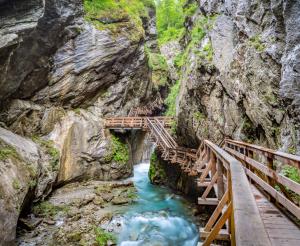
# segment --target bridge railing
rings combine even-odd
[[[300,157],[279,151],[273,150],[259,146],[238,141],[226,139],[225,144],[225,150],[242,162],[247,176],[266,192],[278,203],[300,220],[300,210],[299,206],[300,190],[300,184],[283,175],[280,171],[284,165],[293,166],[299,173],[300,169]]]
[[[241,163],[218,146],[208,140],[204,140],[199,149],[196,155],[200,158],[198,163],[202,169],[200,180],[203,184],[209,175],[211,177],[201,198],[199,198],[199,204],[212,205],[217,205],[216,209],[205,226],[206,227],[200,229],[200,237],[204,239],[203,246],[211,245],[212,241],[217,239],[222,240],[231,240],[231,245],[270,245],[270,241],[267,235],[246,175]],[[218,198],[208,198],[210,191],[214,187]],[[225,225],[226,229],[222,229]]]
[[[171,117],[108,117],[106,118],[105,119],[105,126],[106,128],[117,129],[127,129],[134,128],[146,130],[148,129],[147,127],[148,121],[147,123],[147,118],[151,120],[153,120],[157,119],[164,127],[169,128],[171,127],[173,122],[173,118]]]

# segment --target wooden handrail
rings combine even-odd
[[[243,164],[247,175],[262,189],[270,195],[280,204],[284,207],[297,218],[300,219],[300,209],[299,204],[296,204],[287,189],[291,190],[291,191],[300,196],[300,184],[277,172],[277,171],[273,164],[273,160],[281,161],[283,164],[295,166],[297,167],[296,163],[298,163],[299,157],[281,152],[238,141],[230,140],[225,140],[225,150],[233,156],[240,160]],[[261,156],[266,157],[267,164],[262,163]]]
[[[228,139],[227,140],[226,138],[225,143],[230,143],[240,147],[243,147],[253,151],[257,153],[259,153],[265,156],[266,157],[271,157],[279,161],[281,161],[288,165],[291,165],[296,167],[300,169],[300,156],[298,156],[283,152],[274,150],[260,146],[247,143],[239,141]]]
[[[217,238],[217,235],[228,220],[227,230],[230,235],[231,233],[231,245],[271,245],[271,244],[260,215],[249,183],[241,163],[218,146],[208,140],[204,140],[204,150],[210,152],[207,162],[206,170],[209,168],[212,175],[218,179],[212,178],[212,182],[217,182],[218,190],[224,189],[224,185],[226,190],[223,194],[214,213],[211,217],[206,226],[202,229],[201,234],[205,236],[204,246],[210,245],[213,240]],[[226,181],[225,183],[224,177],[226,177]],[[246,217],[248,221],[244,221]],[[220,214],[224,211],[222,215]]]

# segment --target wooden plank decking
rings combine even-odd
[[[300,246],[300,231],[298,227],[289,219],[273,204],[253,185],[251,185],[252,191],[260,214],[266,231],[271,241],[272,245],[279,246]]]

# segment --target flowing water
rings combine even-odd
[[[133,180],[138,192],[137,202],[131,205],[124,216],[123,228],[118,239],[118,245],[123,246],[192,246],[197,245],[198,239],[198,234],[196,225],[193,222],[193,218],[191,214],[191,209],[183,198],[173,194],[171,190],[161,187],[152,185],[148,178],[149,163],[142,163],[135,166]]]

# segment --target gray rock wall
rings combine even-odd
[[[225,1],[208,1],[202,0],[198,2],[200,11],[192,17],[187,19],[186,26],[188,30],[185,37],[182,41],[183,48],[187,47],[190,36],[190,32],[200,18],[211,18],[211,26],[206,28],[206,36],[189,52],[186,65],[182,67],[181,88],[179,97],[178,124],[179,141],[183,144],[197,147],[200,138],[209,138],[218,143],[225,137],[230,137],[258,143],[274,148],[279,148],[294,154],[299,146],[299,79],[297,67],[299,62],[299,29],[300,25],[298,15],[300,1],[253,1],[247,0]],[[210,42],[213,50],[213,58],[210,62],[206,56],[197,54]]]

